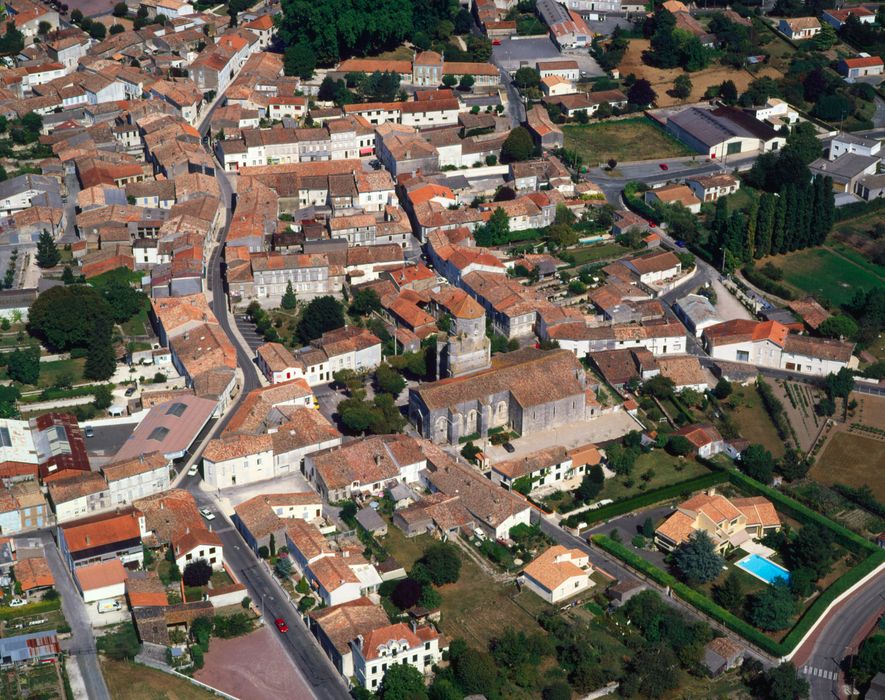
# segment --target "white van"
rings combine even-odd
[[[106,613],[119,611],[122,607],[120,601],[112,599],[99,600],[97,604],[98,613]]]

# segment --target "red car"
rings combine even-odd
[[[492,41],[492,45],[497,46],[501,45],[501,41],[499,39],[495,39]]]
[[[666,171],[669,169],[668,165],[664,163],[660,163],[659,166],[661,170]]]
[[[283,618],[278,618],[275,620],[275,624],[279,631],[279,632],[284,633],[288,632],[289,628],[286,622]]]

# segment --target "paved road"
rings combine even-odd
[[[319,700],[349,698],[346,684],[305,627],[299,623],[299,614],[288,602],[284,591],[254,555],[224,515],[220,513],[214,498],[201,489],[199,476],[185,478],[181,483],[194,497],[200,507],[208,507],[218,513],[215,530],[221,539],[225,550],[225,560],[248,589],[253,600],[261,606],[266,622],[281,616],[290,623],[290,632],[284,635],[283,646],[304,680],[309,693]],[[237,363],[243,374],[243,386],[226,415],[220,419],[219,431],[223,429],[246,394],[261,385],[253,358],[241,345],[232,327],[232,316],[228,310],[228,300],[222,268],[222,253],[235,203],[230,182],[221,168],[217,166],[216,174],[225,211],[224,224],[219,232],[217,244],[210,257],[207,274],[208,287],[212,294],[210,303],[221,327],[236,349]],[[204,115],[199,131],[205,135],[215,106]],[[304,692],[295,694],[303,698]]]
[[[811,685],[810,699],[818,700],[845,697],[841,692],[842,681],[840,673],[845,658],[855,653],[864,633],[885,611],[885,575],[879,575],[858,591],[829,616],[819,632],[810,639],[811,648],[809,653],[807,644],[797,652],[793,662]]]
[[[75,658],[90,700],[110,700],[110,695],[102,674],[97,654],[95,639],[87,610],[67,568],[49,531],[43,530],[33,536],[42,539],[45,556],[54,579],[56,588],[61,596],[62,610],[72,632],[72,639],[62,643],[65,650]]]

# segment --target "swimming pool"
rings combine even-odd
[[[790,574],[788,570],[781,566],[757,554],[750,554],[739,561],[734,565],[769,584],[773,584],[778,578],[784,579],[784,581],[788,583],[790,579]]]

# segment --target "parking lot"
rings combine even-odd
[[[263,337],[258,334],[253,323],[244,315],[235,315],[235,322],[238,329],[249,347],[254,352],[260,346],[265,343]]]
[[[586,77],[593,77],[605,74],[595,60],[589,53],[589,49],[580,49],[561,51],[549,37],[533,37],[522,39],[502,39],[500,45],[493,46],[493,58],[494,62],[512,74],[519,68],[525,66],[535,67],[537,61],[544,61],[570,59],[577,62],[582,73],[586,73]]]

